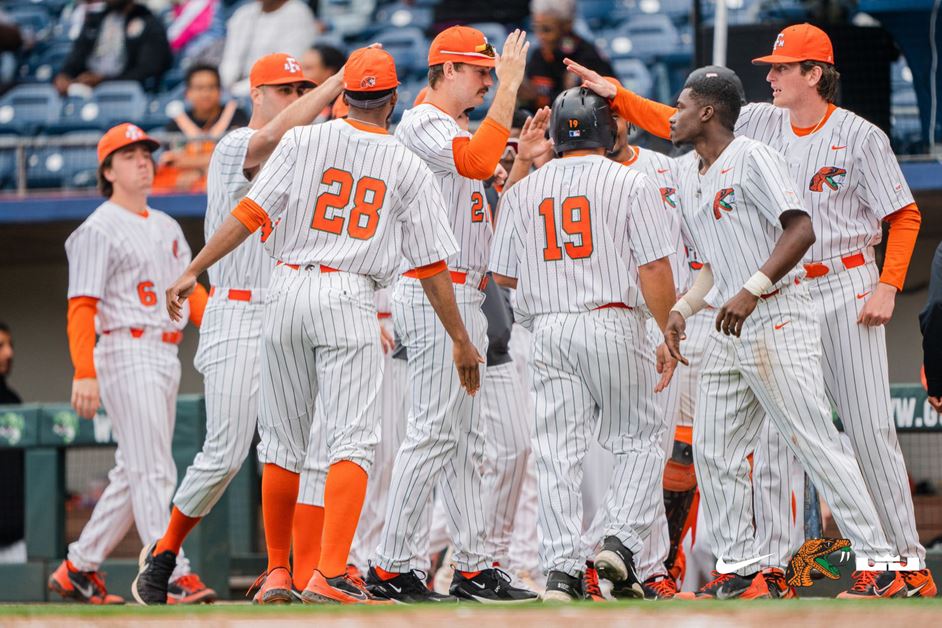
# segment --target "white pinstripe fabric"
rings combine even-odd
[[[487,523],[481,508],[484,498],[481,474],[484,446],[480,422],[480,397],[471,398],[461,387],[452,360],[452,342],[428,301],[418,280],[402,277],[397,284],[393,296],[393,316],[396,330],[408,353],[411,394],[411,407],[404,440],[396,456],[390,487],[386,521],[378,548],[376,564],[390,572],[402,572],[412,567],[418,550],[412,535],[430,502],[433,488],[437,487],[448,511],[450,529],[453,533],[454,561],[458,569],[472,571],[490,567],[491,561],[487,553],[486,531]],[[455,284],[454,291],[460,313],[472,341],[483,356],[486,352],[486,320],[480,309],[484,293],[467,284]],[[482,378],[486,377],[486,369],[481,368]]]
[[[543,314],[534,320],[531,365],[536,401],[536,418],[533,443],[539,486],[540,557],[544,571],[559,570],[574,576],[583,571],[587,553],[581,539],[582,521],[581,487],[583,463],[591,441],[595,439],[615,456],[614,470],[604,502],[606,524],[604,534],[615,536],[637,554],[652,530],[658,513],[663,517],[663,502],[660,483],[665,457],[661,446],[664,427],[651,393],[655,384],[653,358],[644,337],[644,323],[640,313],[615,308],[577,314]]]

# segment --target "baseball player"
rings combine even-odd
[[[79,416],[91,420],[101,404],[107,409],[116,441],[115,466],[109,474],[109,483],[77,541],[69,546],[68,556],[48,579],[49,588],[68,598],[91,604],[121,604],[123,598],[108,593],[98,568],[134,522],[143,545],[160,535],[168,520],[168,506],[177,479],[171,451],[180,368],[177,351],[185,323],[172,321],[166,315],[161,287],[169,283],[190,261],[190,251],[179,225],[169,216],[147,206],[155,171],[152,154],[160,145],[134,124],[124,123],[110,129],[98,142],[98,186],[106,200],[68,237],[65,246],[69,262],[69,343],[74,369],[72,404]],[[210,601],[216,595],[189,571],[189,563],[183,557],[167,577],[180,602]],[[205,305],[205,291],[193,291],[190,303],[181,303],[180,310],[198,325]]]
[[[194,366],[204,375],[207,422],[207,432],[202,451],[195,458],[176,493],[169,524],[158,540],[142,551],[139,575],[132,584],[132,594],[140,604],[161,604],[174,599],[167,596],[167,581],[185,537],[213,507],[244,462],[256,429],[263,304],[274,262],[262,246],[274,226],[265,224],[260,237],[247,241],[209,270],[211,289]],[[207,241],[250,188],[253,177],[289,128],[310,123],[342,90],[341,76],[335,75],[316,90],[302,96],[314,83],[302,76],[299,63],[289,55],[278,53],[264,56],[253,65],[250,75],[253,114],[248,126],[229,132],[215,147],[208,174],[208,200],[204,232]]]
[[[810,210],[818,240],[809,250],[805,265],[810,293],[818,308],[822,329],[825,387],[842,420],[892,548],[907,563],[903,575],[912,596],[936,596],[937,587],[924,563],[924,549],[918,539],[909,484],[890,408],[884,324],[891,318],[896,292],[902,288],[919,228],[920,216],[885,134],[869,122],[833,104],[839,79],[830,40],[823,31],[806,23],[785,28],[776,39],[772,55],[754,60],[771,66],[767,78],[773,89],[773,104],[752,103],[743,108],[735,132],[767,143],[785,154],[790,173]],[[781,593],[789,594],[780,570],[796,547],[794,536],[785,532],[790,517],[791,497],[798,489],[780,490],[796,477],[793,460],[784,455],[785,443],[771,430],[762,433],[756,458],[756,485],[770,487],[759,499],[767,507],[757,520],[760,554],[772,554],[770,562]],[[618,88],[615,98],[627,117],[649,131],[662,137],[670,133],[666,123],[673,110]],[[882,239],[881,221],[890,224],[884,267],[880,273],[874,261],[874,248]],[[860,572],[857,584],[861,592],[870,589],[870,573]]]
[[[441,600],[441,596],[429,592],[413,568],[416,557],[413,536],[436,485],[447,508],[456,568],[449,593],[454,597],[490,602],[514,602],[534,599],[536,594],[510,585],[510,577],[495,567],[488,551],[483,489],[480,470],[484,454],[479,401],[462,392],[447,360],[452,344],[419,286],[422,273],[412,268],[399,279],[393,297],[393,317],[397,332],[408,352],[412,404],[405,439],[397,455],[390,486],[387,515],[382,538],[366,581],[376,596],[403,602]],[[486,353],[486,321],[481,309],[492,230],[483,182],[494,174],[509,134],[517,90],[522,80],[528,46],[521,31],[509,34],[500,59],[479,30],[461,26],[447,29],[434,38],[429,51],[429,88],[423,103],[406,112],[396,131],[397,138],[431,167],[445,199],[451,226],[461,250],[448,260],[456,298],[473,342],[481,354]],[[480,105],[492,82],[490,71],[494,67],[500,83],[487,116],[473,136],[461,130],[455,119],[466,109]]]
[[[269,567],[259,580],[259,603],[288,603],[293,598],[289,559],[292,525],[300,474],[308,445],[315,400],[323,402],[324,434],[330,465],[325,482],[322,545],[317,567],[301,596],[305,602],[372,603],[361,583],[345,574],[349,549],[360,514],[378,431],[377,398],[382,378],[382,352],[377,334],[373,290],[390,282],[403,259],[422,275],[422,285],[453,342],[453,355],[461,384],[470,394],[478,391],[480,357],[461,321],[444,260],[458,249],[448,228],[443,199],[428,167],[385,131],[396,101],[398,82],[392,57],[380,49],[359,49],[352,54],[344,70],[344,97],[351,110],[347,118],[291,130],[283,138],[246,195],[167,294],[172,316],[178,318],[181,298],[190,292],[198,275],[271,220],[284,222],[266,242],[266,248],[277,261],[264,311],[258,453],[263,465],[262,504]]]
[[[503,197],[491,268],[498,282],[517,289],[516,314],[532,332],[531,365],[536,404],[533,444],[539,483],[541,560],[548,575],[544,600],[570,600],[584,597],[582,579],[586,558],[581,538],[582,520],[580,490],[583,461],[594,438],[614,454],[616,470],[605,499],[606,521],[603,548],[594,559],[600,574],[615,582],[640,586],[632,559],[643,547],[658,515],[663,518],[663,501],[656,493],[664,462],[661,441],[665,429],[652,394],[668,384],[674,364],[662,345],[657,368],[662,380],[656,383],[654,359],[645,342],[647,310],[663,325],[676,297],[669,258],[674,250],[665,236],[666,222],[658,192],[648,177],[603,157],[614,146],[615,124],[607,101],[580,87],[564,91],[553,104],[550,130],[556,152],[561,156],[514,185]]]
[[[717,555],[717,577],[699,590],[698,597],[749,598],[771,597],[754,548],[748,454],[765,418],[774,422],[826,498],[843,533],[854,544],[859,569],[872,571],[870,596],[891,597],[905,594],[905,583],[896,571],[887,570],[893,558],[855,460],[841,445],[824,392],[820,359],[820,326],[798,265],[815,238],[811,221],[789,179],[784,159],[765,144],[732,133],[742,105],[735,85],[715,73],[690,81],[681,93],[670,125],[674,144],[692,144],[699,158],[683,169],[680,180],[681,210],[685,235],[707,262],[693,286],[672,309],[665,337],[675,357],[686,364],[678,345],[685,330],[684,319],[708,302],[719,309],[701,367],[694,433],[694,460],[707,530]],[[854,587],[840,597],[859,596]]]

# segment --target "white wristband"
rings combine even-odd
[[[759,297],[770,292],[773,286],[773,282],[765,274],[758,270],[754,275],[750,277],[744,285],[743,288],[755,296]]]
[[[686,320],[691,317],[694,313],[693,309],[690,305],[685,298],[681,297],[675,304],[670,311],[679,313],[682,317]]]

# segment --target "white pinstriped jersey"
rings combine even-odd
[[[732,141],[704,175],[698,173],[699,159],[691,159],[682,169],[680,178],[682,226],[685,239],[689,240],[706,263],[710,263],[714,278],[714,286],[705,299],[710,305],[719,307],[738,293],[749,278],[766,262],[783,231],[780,221],[780,215],[789,210],[806,211],[787,173],[787,165],[781,155],[763,143],[741,136]],[[803,272],[799,264],[776,284],[773,290],[793,282]]]
[[[690,272],[687,260],[687,251],[682,238],[680,223],[679,195],[677,190],[679,170],[677,162],[672,158],[656,151],[638,147],[633,147],[636,152],[635,159],[623,164],[648,176],[658,187],[667,219],[669,240],[674,246],[675,254],[670,258],[676,289],[683,294],[690,286]]]
[[[503,195],[490,267],[496,273],[519,279],[515,308],[523,317],[552,312],[583,312],[611,303],[622,303],[634,307],[643,305],[638,283],[638,267],[676,252],[667,235],[667,221],[657,188],[647,176],[608,159],[593,155],[555,159],[520,181]]]
[[[188,317],[188,303],[180,321],[175,323],[170,320],[165,303],[165,291],[183,272],[191,260],[191,251],[177,222],[164,213],[149,208],[146,218],[106,200],[67,239],[65,247],[69,263],[68,298],[84,296],[99,299],[96,318],[96,332],[127,328],[183,329]]]
[[[493,230],[483,182],[459,175],[454,161],[453,142],[457,137],[471,137],[470,133],[462,130],[454,119],[433,105],[422,104],[405,112],[396,130],[396,137],[407,147],[420,157],[431,169],[438,181],[444,200],[452,230],[459,244],[460,251],[448,260],[449,267],[456,270],[484,272],[487,268]]]
[[[214,149],[209,166],[207,182],[207,207],[204,225],[204,238],[208,240],[243,197],[248,193],[252,183],[244,174],[244,162],[250,140],[255,131],[247,127],[232,130],[218,142]],[[264,249],[263,242],[271,233],[272,225],[266,225],[259,234],[250,238],[208,269],[210,285],[252,290],[267,288],[274,262]]]
[[[818,131],[804,136],[797,135],[792,128],[788,110],[766,103],[753,103],[743,107],[735,132],[766,143],[784,153],[793,181],[797,184],[805,205],[811,216],[817,238],[806,256],[808,260],[819,261],[858,252],[864,248],[878,244],[882,238],[881,219],[915,201],[886,136],[879,128],[848,110],[837,107]]]
[[[443,260],[457,251],[457,244],[449,228],[443,199],[431,171],[419,158],[390,135],[358,130],[345,120],[340,119],[318,125],[295,128],[286,133],[258,176],[247,196],[266,211],[273,223],[281,223],[264,245],[274,258],[290,264],[323,264],[339,270],[370,276],[381,285],[391,284],[405,257],[411,266],[421,266]]]

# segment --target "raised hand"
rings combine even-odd
[[[528,117],[523,126],[518,141],[518,147],[517,158],[529,162],[533,161],[554,149],[552,143],[546,136],[546,131],[549,125],[550,107],[542,107],[532,117]]]
[[[526,39],[526,32],[517,29],[508,35],[502,51],[497,57],[495,71],[501,85],[506,85],[516,91],[522,83],[530,44]]]
[[[617,92],[616,86],[593,70],[587,68],[568,58],[564,58],[564,62],[568,70],[573,73],[582,80],[582,86],[591,90],[600,96],[609,99],[614,98]]]

